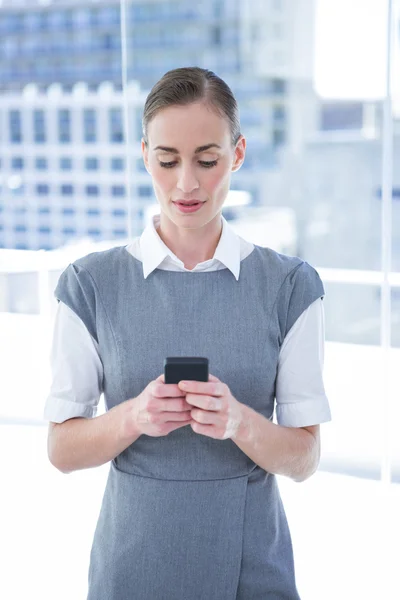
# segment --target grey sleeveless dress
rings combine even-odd
[[[88,600],[300,600],[296,589],[291,539],[275,476],[258,467],[231,439],[218,440],[193,432],[189,425],[162,437],[141,436],[111,462],[90,556]],[[104,396],[107,409],[140,394],[146,386],[163,372],[163,359],[168,356],[205,356],[209,358],[210,372],[228,385],[234,397],[272,421],[279,351],[286,334],[304,310],[325,292],[317,271],[305,261],[255,245],[251,254],[242,260],[239,281],[227,268],[211,272],[178,272],[156,269],[144,280],[141,262],[130,254],[124,246],[90,254],[69,265],[62,273],[55,291],[56,298],[64,302],[79,316],[98,343],[104,370]]]

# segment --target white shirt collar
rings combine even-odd
[[[142,259],[144,279],[165,260],[171,260],[180,266],[184,269],[184,263],[167,247],[158,234],[156,230],[160,222],[160,214],[154,215],[153,216],[149,225],[147,225],[140,237],[140,247]],[[222,233],[219,242],[212,259],[199,263],[192,271],[200,271],[204,270],[210,266],[210,262],[217,260],[224,264],[233,274],[238,281],[240,270],[240,238],[229,225],[225,218],[221,214],[222,226]]]

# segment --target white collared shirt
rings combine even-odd
[[[323,303],[320,297],[302,313],[284,339],[279,356],[276,385],[276,420],[281,425],[291,427],[309,426],[332,420],[323,382],[324,348],[325,329]],[[60,301],[56,312],[50,360],[52,375],[52,385],[44,408],[44,419],[59,423],[74,417],[95,417],[102,390],[103,370],[98,345],[81,320],[67,305]],[[126,250],[142,262],[144,279],[157,268],[163,270],[192,272],[211,271],[228,268],[238,281],[241,261],[252,252],[254,245],[237,235],[222,215],[222,233],[213,258],[197,264],[193,270],[186,269],[183,262],[171,251],[161,239],[157,231],[160,221],[160,214],[152,217],[151,223],[145,228],[142,234],[126,246]]]

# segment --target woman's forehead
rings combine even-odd
[[[160,145],[178,148],[183,144],[190,140],[195,148],[208,144],[213,143],[223,146],[226,142],[226,138],[230,139],[230,132],[229,125],[226,119],[203,104],[194,103],[189,105],[181,106],[174,105],[163,109],[158,112],[149,123],[148,130],[149,137],[153,137],[151,146],[155,147]]]

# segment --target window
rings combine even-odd
[[[91,143],[96,142],[97,135],[96,132],[97,124],[96,115],[96,111],[93,109],[85,109],[83,115],[84,121],[83,126],[84,124],[84,141],[87,143]]]
[[[118,143],[122,143],[124,139],[123,132],[122,109],[118,108],[113,108],[109,110],[109,126],[110,142]]]
[[[51,228],[47,226],[42,226],[38,228],[38,232],[41,233],[50,234],[51,232]]]
[[[61,157],[60,160],[60,169],[63,170],[71,170],[72,168],[72,159],[68,157]]]
[[[286,84],[285,80],[279,79],[272,79],[271,85],[273,94],[284,94],[286,90]]]
[[[281,130],[274,130],[273,133],[273,145],[275,146],[279,146],[284,144],[285,142],[285,131]]]
[[[33,110],[33,119],[34,141],[36,143],[42,143],[46,142],[45,118],[44,110]]]
[[[87,230],[88,235],[94,236],[97,237],[101,236],[101,230],[96,228],[91,228]]]
[[[90,216],[99,216],[100,214],[100,210],[98,209],[88,209],[87,211],[87,215]]]
[[[98,159],[94,157],[87,157],[85,160],[85,166],[86,170],[97,170],[98,168]]]
[[[114,216],[121,217],[125,217],[127,213],[126,210],[122,209],[116,209],[112,211],[112,215]]]
[[[22,139],[21,122],[21,112],[18,110],[9,110],[9,138],[11,143],[21,143]]]
[[[152,187],[150,186],[138,186],[138,192],[140,196],[145,197],[151,197],[153,192]]]
[[[121,185],[115,185],[111,187],[111,192],[112,196],[117,197],[121,197],[125,196],[125,187]]]
[[[65,215],[75,215],[75,209],[71,208],[63,208],[62,210],[62,214]]]
[[[12,169],[16,170],[20,170],[24,168],[24,159],[21,157],[12,157],[11,161],[11,165]]]
[[[39,207],[38,212],[40,214],[50,214],[50,212],[51,212],[49,207]]]
[[[97,185],[87,185],[86,188],[86,195],[89,196],[98,196],[99,194],[99,186]]]
[[[37,184],[36,187],[36,193],[39,195],[48,195],[49,193],[49,185],[47,184]]]
[[[115,157],[111,159],[111,170],[116,171],[120,171],[124,170],[124,160],[123,158],[119,158]]]
[[[273,107],[273,116],[274,120],[281,121],[285,119],[286,113],[285,106],[281,105],[279,105]]]
[[[37,170],[47,170],[48,164],[47,159],[44,157],[37,157],[35,160],[35,165]]]
[[[211,28],[211,43],[216,46],[221,46],[221,27],[219,26],[215,26]]]
[[[114,229],[112,233],[116,236],[120,236],[125,237],[127,235],[127,231],[124,229]]]
[[[67,143],[71,142],[71,111],[68,109],[60,109],[58,112],[58,135],[60,143]]]
[[[71,227],[64,227],[62,230],[62,232],[63,234],[72,235],[76,234],[76,229]]]
[[[69,196],[73,195],[74,191],[73,185],[71,184],[62,184],[60,187],[60,191],[61,195],[65,196]]]

